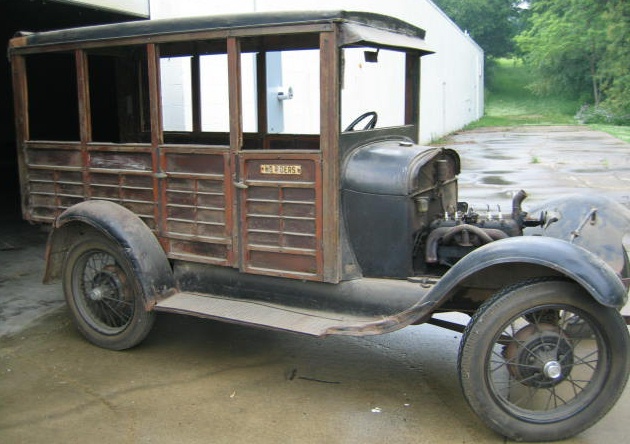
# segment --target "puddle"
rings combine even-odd
[[[481,157],[488,159],[501,160],[513,160],[517,158],[510,156],[500,154],[488,154]]]
[[[568,170],[568,172],[573,173],[609,173],[612,171],[608,168],[604,168],[600,169],[594,168],[585,168],[583,169],[574,169]]]
[[[484,184],[493,185],[510,185],[515,183],[507,180],[506,180],[499,176],[487,176],[482,178],[480,182]]]

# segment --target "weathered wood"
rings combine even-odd
[[[151,135],[151,170],[153,174],[153,195],[155,204],[153,214],[158,236],[162,245],[167,251],[170,249],[168,245],[168,239],[165,235],[165,224],[164,209],[165,193],[159,175],[162,172],[160,166],[160,146],[164,143],[163,131],[161,93],[160,70],[160,55],[158,46],[150,42],[146,47],[149,90],[150,121]]]
[[[340,58],[336,31],[320,33],[320,113],[322,164],[322,199],[317,205],[327,209],[323,213],[322,231],[317,236],[323,240],[323,254],[320,260],[324,268],[323,280],[327,282],[339,282],[341,275],[341,260],[339,222],[340,199],[339,170],[339,140],[340,128],[339,77],[340,73],[339,62]]]
[[[405,125],[413,125],[416,127],[415,140],[417,144],[419,135],[417,129],[419,128],[420,106],[420,85],[418,80],[420,75],[420,58],[415,54],[407,54],[406,57],[405,82]]]
[[[17,95],[16,114],[24,150],[24,179],[24,194],[31,199],[24,209],[33,212],[32,220],[49,221],[74,202],[90,198],[110,200],[135,211],[153,230],[170,258],[231,266],[246,272],[337,283],[341,280],[340,185],[340,29],[347,25],[345,17],[313,15],[309,21],[292,14],[281,17],[250,17],[246,26],[227,29],[208,19],[201,20],[208,28],[190,28],[190,22],[173,22],[168,31],[152,34],[133,25],[103,29],[69,30],[70,40],[64,40],[54,33],[13,40],[10,49],[13,58]],[[78,142],[28,142],[28,101],[24,54],[59,52],[66,55],[73,52],[76,72],[79,128]],[[267,134],[266,53],[273,50],[319,49],[319,90],[320,134]],[[160,74],[160,57],[190,56],[193,131],[164,131]],[[229,132],[202,132],[201,56],[205,54],[226,54],[228,65]],[[102,100],[118,118],[117,125],[104,126],[98,142],[93,141],[96,126],[92,114],[91,94],[99,94],[96,74],[90,68],[91,59],[108,69],[101,79],[114,78],[117,100]],[[257,133],[243,133],[242,51],[257,53]],[[405,118],[408,125],[417,125],[417,86],[413,82],[420,71],[416,56],[407,56]],[[107,108],[100,109],[101,118],[107,116]],[[162,25],[146,24],[159,30]],[[371,20],[358,13],[358,19]]]
[[[147,36],[127,37],[122,36],[105,39],[59,43],[52,45],[35,46],[27,44],[27,39],[21,38],[10,48],[10,53],[22,55],[38,53],[46,53],[62,51],[73,51],[77,49],[90,49],[108,47],[114,45],[123,45],[127,46],[183,42],[189,42],[193,40],[205,40],[224,39],[232,37],[242,38],[268,36],[273,39],[282,41],[287,34],[294,35],[316,33],[322,31],[330,31],[334,26],[330,23],[323,23],[319,24],[306,24],[265,27],[257,27],[236,29],[202,30],[195,32],[156,34]]]
[[[323,217],[321,203],[322,176],[321,171],[321,154],[313,154],[285,153],[281,155],[262,152],[243,152],[240,156],[240,166],[243,182],[247,184],[247,188],[241,190],[240,221],[241,228],[240,237],[242,245],[243,263],[242,270],[251,273],[314,280],[322,280],[323,276],[321,234]]]
[[[16,131],[16,144],[20,186],[21,204],[22,215],[28,221],[31,217],[28,202],[28,193],[27,168],[24,157],[25,146],[23,142],[29,139],[28,97],[26,63],[25,57],[16,55],[11,57],[11,63],[14,103],[14,108]],[[13,38],[11,45],[17,44],[23,40],[21,39],[15,42]]]

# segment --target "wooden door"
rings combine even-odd
[[[162,186],[163,217],[164,235],[168,244],[167,250],[170,258],[230,266],[234,264],[233,237],[233,187],[231,177],[229,147],[213,146],[194,147],[190,146],[166,146],[161,148],[161,163],[164,174]]]
[[[236,184],[240,196],[239,219],[241,270],[245,272],[311,280],[323,280],[321,153],[281,153],[241,152],[239,156],[240,181]]]

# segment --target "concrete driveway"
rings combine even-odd
[[[323,339],[249,328],[173,315],[160,315],[150,336],[139,346],[126,352],[113,352],[94,347],[82,339],[71,324],[63,304],[60,286],[41,286],[45,234],[36,227],[5,221],[0,224],[0,443],[149,442],[282,443],[469,443],[506,442],[479,422],[460,394],[455,367],[460,335],[428,325],[410,327],[388,335],[362,338],[335,337]],[[463,167],[461,197],[484,205],[501,205],[507,212],[512,191],[523,188],[532,196],[525,202],[534,204],[553,194],[579,189],[605,193],[627,204],[630,200],[630,145],[599,132],[571,127],[466,132],[453,137],[447,145],[461,152]],[[630,431],[626,416],[630,408],[630,389],[626,389],[616,407],[597,425],[567,443],[625,442]]]
[[[530,195],[523,205],[525,210],[547,200],[563,195],[575,193],[592,193],[605,195],[625,205],[630,207],[630,144],[607,134],[584,127],[568,126],[553,127],[523,127],[512,129],[479,130],[463,132],[452,136],[445,145],[458,151],[462,159],[462,173],[459,180],[460,188],[460,200],[468,200],[480,206],[500,204],[504,212],[510,213],[511,196],[521,188]]]

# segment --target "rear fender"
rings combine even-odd
[[[586,249],[556,238],[529,236],[504,239],[486,245],[470,253],[454,265],[438,282],[431,291],[433,300],[437,301],[438,306],[475,279],[482,281],[497,279],[503,286],[530,277],[547,275],[565,277],[574,281],[584,288],[596,300],[601,304],[608,307],[621,308],[627,301],[626,289],[618,275],[601,259]]]
[[[123,253],[128,260],[142,288],[147,308],[151,308],[156,302],[174,293],[176,289],[176,285],[172,270],[165,253],[155,236],[143,221],[131,211],[113,202],[94,200],[80,203],[69,208],[56,219],[49,237],[46,250],[46,265],[44,282],[48,283],[60,278],[68,251],[88,230],[94,230],[109,238],[120,246]]]

